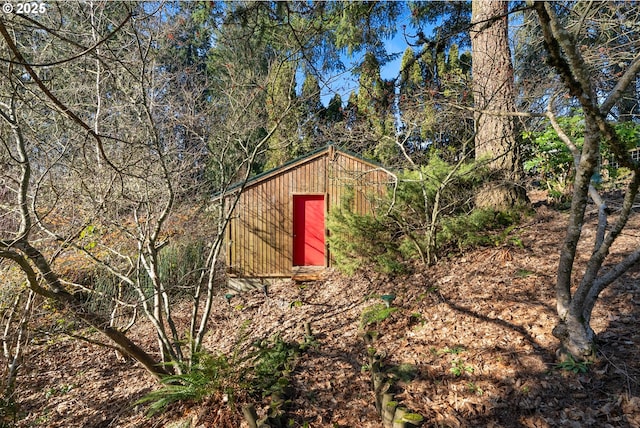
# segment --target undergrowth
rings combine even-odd
[[[399,309],[396,307],[388,307],[384,304],[376,304],[362,311],[360,322],[360,326],[363,330],[372,325],[376,325],[382,322],[391,316],[395,312]]]
[[[167,376],[162,379],[162,387],[142,397],[136,404],[149,404],[147,414],[151,416],[164,411],[170,404],[178,402],[187,402],[199,403],[212,396],[224,396],[232,408],[238,397],[248,395],[257,399],[275,393],[288,390],[290,385],[288,376],[295,367],[295,363],[303,347],[297,343],[286,342],[278,334],[270,338],[255,342],[247,352],[240,352],[241,347],[237,346],[236,351],[229,357],[222,354],[215,355],[204,352],[193,357],[191,366],[181,366],[182,373]]]
[[[205,398],[216,393],[226,394],[232,402],[235,396],[235,390],[243,385],[242,380],[236,366],[225,355],[214,355],[202,353],[194,356],[195,363],[182,374],[165,376],[162,380],[162,387],[149,393],[136,402],[136,404],[144,404],[149,403],[147,414],[150,416],[164,411],[170,404],[181,401],[201,402]]]
[[[353,193],[349,193],[338,207],[331,210],[328,220],[328,226],[331,231],[329,242],[336,267],[348,276],[360,270],[371,269],[387,274],[401,274],[406,272],[413,261],[418,260],[425,264],[433,264],[441,257],[454,251],[461,252],[479,246],[495,246],[504,244],[522,246],[521,240],[513,233],[525,210],[517,208],[506,211],[474,208],[474,197],[476,190],[482,186],[486,178],[483,167],[471,161],[452,164],[445,162],[435,150],[431,155],[427,164],[399,174],[397,186],[381,200],[377,200],[376,215],[355,213]]]
[[[440,248],[455,248],[460,252],[482,246],[497,246],[507,244],[521,246],[521,242],[517,236],[512,236],[512,233],[519,223],[523,212],[519,210],[503,211],[497,211],[489,209],[477,209],[468,214],[450,217],[443,220],[440,236],[441,241]]]
[[[0,398],[0,428],[7,428],[14,427],[18,416],[19,409],[18,405],[15,401],[13,396],[4,396]]]

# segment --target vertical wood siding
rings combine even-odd
[[[327,202],[327,213],[333,207],[339,206],[347,194],[352,192],[355,211],[363,214],[372,212],[373,205],[370,197],[384,193],[390,181],[390,175],[381,168],[343,152],[328,149],[282,168],[266,174],[266,176],[248,184],[242,192],[231,221],[226,231],[226,262],[231,274],[246,277],[271,277],[290,276],[292,271],[292,245],[293,209],[292,202],[294,194],[324,194]]]

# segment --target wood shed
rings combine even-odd
[[[380,165],[333,146],[328,146],[291,161],[281,167],[263,173],[253,178],[243,186],[233,188],[226,193],[227,199],[241,191],[239,199],[225,233],[225,259],[230,276],[244,278],[293,277],[297,274],[318,270],[331,265],[331,257],[326,238],[330,232],[327,228],[327,215],[332,208],[340,205],[347,194],[353,195],[353,207],[359,214],[372,213],[374,198],[386,192],[394,176]]]

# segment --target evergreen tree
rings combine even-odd
[[[301,91],[300,110],[300,129],[302,141],[302,146],[305,151],[321,145],[323,145],[322,136],[322,127],[325,114],[325,110],[320,98],[320,86],[317,78],[312,73],[306,73]]]
[[[371,52],[367,52],[360,68],[359,89],[357,100],[358,120],[372,131],[374,140],[367,150],[368,155],[383,162],[389,162],[395,155],[395,123],[393,115],[394,88],[393,83],[382,79],[380,73],[380,64],[376,57]]]
[[[383,40],[394,35],[396,31],[396,20],[400,13],[402,5],[400,2],[356,1],[343,2],[339,1],[331,3],[328,9],[329,19],[329,31],[326,35],[337,50],[346,50],[349,55],[363,50],[372,54],[380,59],[386,56]]]
[[[414,161],[419,160],[415,157],[427,147],[443,149],[442,155],[445,159],[457,157],[470,137],[472,130],[469,114],[458,106],[463,105],[471,107],[470,70],[462,65],[469,62],[467,53],[459,54],[458,46],[454,44],[449,48],[448,55],[442,53],[439,60],[435,61],[432,52],[424,52],[419,56],[409,47],[405,52],[401,66],[398,104],[401,129],[400,141],[413,153]],[[415,151],[420,147],[422,151]]]
[[[360,116],[358,105],[358,93],[355,91],[351,91],[348,98],[344,116],[346,121],[346,129],[350,130],[354,130],[359,124],[359,120]]]
[[[342,123],[344,120],[344,113],[342,99],[339,93],[336,93],[330,100],[327,107],[325,111],[324,120],[324,124],[328,127],[336,126],[338,123]]]
[[[270,71],[270,76],[267,91],[266,105],[267,119],[267,126],[270,130],[275,127],[275,131],[269,140],[266,165],[267,169],[278,167],[293,158],[301,154],[304,150],[301,141],[297,119],[297,98],[295,90],[296,86],[296,64],[286,60],[272,64]]]
[[[400,82],[401,92],[408,96],[414,95],[421,88],[425,86],[421,60],[416,58],[415,52],[411,47],[407,47],[401,60],[400,71]]]
[[[435,114],[426,82],[424,77],[426,67],[423,67],[423,58],[417,58],[413,49],[409,46],[405,51],[401,61],[398,105],[401,121],[401,138],[404,144],[414,150],[421,146],[427,138],[427,132],[433,125]]]
[[[477,31],[472,39],[473,85],[476,131],[475,140],[475,159],[485,159],[493,173],[492,183],[476,197],[477,204],[484,207],[499,208],[511,207],[526,200],[526,193],[521,183],[522,177],[522,167],[519,144],[517,140],[514,117],[507,114],[515,111],[515,98],[514,77],[508,38],[508,19],[507,15],[508,1],[474,0],[472,4],[472,20]]]
[[[419,27],[426,25],[432,27],[433,37],[427,37],[421,31],[419,34],[421,40],[420,42],[425,44],[424,48],[433,52],[444,52],[449,45],[456,44],[461,47],[465,48],[470,45],[469,28],[469,24],[471,21],[471,2],[455,1],[416,1],[408,3],[413,22]]]

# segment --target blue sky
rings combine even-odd
[[[329,88],[323,88],[321,96],[322,102],[326,106],[335,93],[339,93],[344,103],[347,101],[351,92],[358,89],[358,77],[352,74],[351,69],[360,64],[364,56],[364,52],[358,52],[351,58],[344,54],[343,61],[347,68],[344,72],[331,78],[328,82]],[[386,52],[390,55],[397,55],[397,58],[381,67],[381,77],[384,79],[393,79],[397,77],[399,73],[401,60],[402,56],[408,45],[404,37],[403,29],[406,25],[406,31],[409,36],[415,34],[417,30],[412,26],[410,16],[406,14],[403,16],[399,17],[396,23],[397,28],[396,35],[391,39],[385,41]]]

